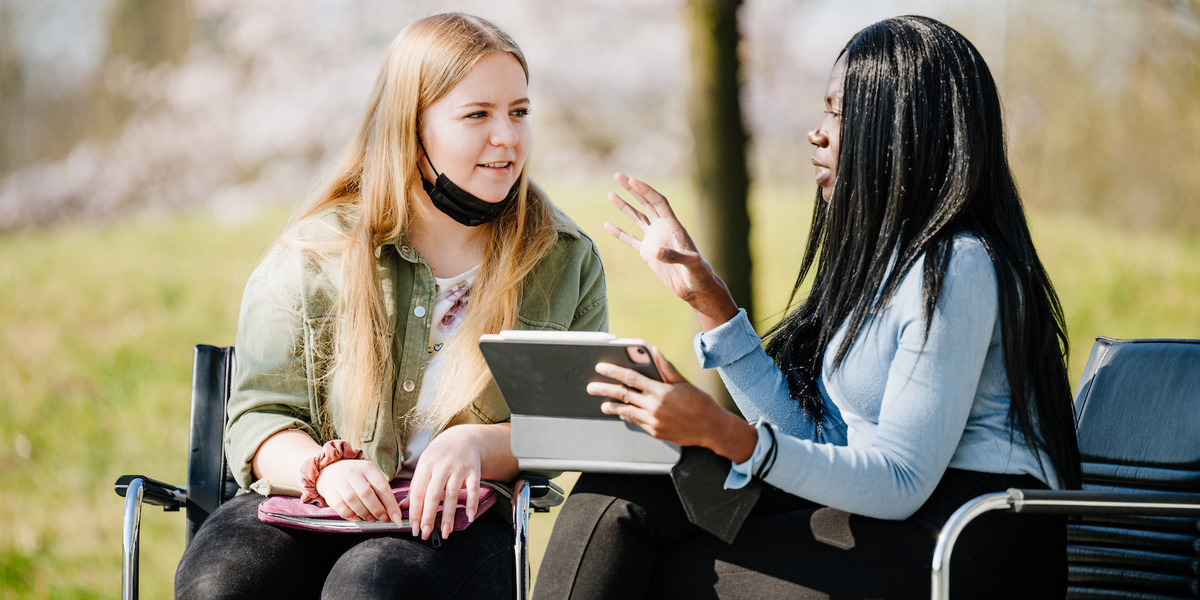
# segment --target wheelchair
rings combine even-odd
[[[126,600],[138,599],[139,535],[142,504],[160,505],[165,511],[184,511],[186,515],[185,540],[189,543],[196,531],[216,508],[236,494],[238,487],[229,468],[224,449],[223,438],[227,405],[236,365],[234,348],[197,345],[194,349],[187,484],[182,486],[166,483],[141,475],[122,475],[115,483],[115,493],[125,498],[123,527],[122,598]],[[514,537],[513,550],[516,561],[516,599],[525,600],[529,589],[528,532],[530,511],[546,512],[563,501],[563,490],[544,476],[522,473],[514,484],[512,501]]]

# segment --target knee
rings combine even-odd
[[[512,553],[506,549],[486,555],[454,556],[427,548],[418,542],[399,543],[378,539],[376,543],[365,542],[343,555],[328,575],[323,586],[322,598],[354,599],[359,598],[497,598],[510,599],[515,586]]]
[[[244,573],[221,564],[209,565],[199,568],[185,561],[180,564],[175,577],[175,599],[180,600],[230,600],[238,598],[264,598],[261,582],[249,581]]]

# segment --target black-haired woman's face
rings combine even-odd
[[[819,124],[807,134],[808,141],[815,146],[812,162],[817,168],[815,180],[821,191],[822,197],[827,203],[831,199],[836,181],[842,119],[843,84],[846,71],[846,56],[844,53],[835,63],[832,70],[825,95],[825,114]]]

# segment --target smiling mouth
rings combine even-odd
[[[498,162],[484,163],[478,166],[486,168],[501,169],[510,167],[513,163],[510,161],[504,161]]]

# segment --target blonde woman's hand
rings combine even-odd
[[[638,252],[654,274],[677,296],[691,305],[701,319],[703,327],[707,330],[726,321],[737,313],[737,307],[723,282],[717,277],[709,263],[702,257],[685,228],[675,215],[668,200],[653,188],[645,183],[617,172],[614,178],[642,207],[642,212],[635,208],[615,192],[609,195],[609,199],[615,207],[632,220],[643,233],[640,239],[608,221],[604,225],[606,231]]]
[[[467,426],[448,427],[434,438],[420,456],[412,478],[408,497],[401,501],[401,506],[408,506],[413,535],[428,539],[434,528],[439,503],[443,504],[441,524],[441,538],[447,538],[452,533],[459,492],[463,489],[467,490],[466,509],[469,521],[474,521],[478,507],[482,457],[479,445],[473,438],[474,430]]]
[[[327,504],[343,518],[350,520],[402,522],[402,514],[387,478],[376,464],[368,460],[339,460],[322,469],[316,481],[316,488]]]
[[[664,381],[656,381],[634,370],[607,363],[597,363],[596,372],[616,382],[590,382],[586,388],[589,394],[615,400],[601,404],[602,412],[613,415],[640,427],[652,436],[682,446],[703,446],[736,462],[743,462],[751,456],[758,439],[755,428],[739,417],[719,405],[709,394],[689,383],[655,346],[650,352]]]

